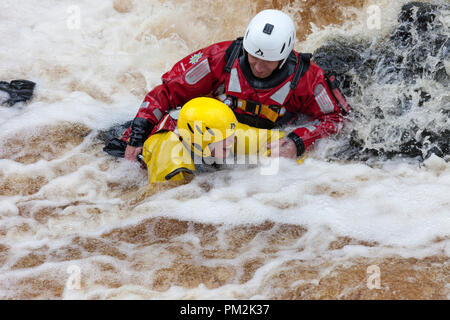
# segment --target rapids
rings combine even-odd
[[[419,127],[441,132],[448,128],[449,88],[432,77],[419,77],[413,89],[401,82],[368,82],[361,73],[352,76],[360,91],[351,94],[349,101],[356,111],[342,134],[319,142],[302,166],[282,158],[274,174],[263,174],[260,166],[200,174],[191,183],[145,194],[146,173],[136,164],[113,158],[103,152],[99,132],[133,119],[146,92],[160,83],[160,77],[177,61],[197,49],[218,41],[233,39],[242,35],[251,17],[264,8],[279,8],[292,16],[297,25],[297,51],[313,53],[331,41],[343,39],[361,49],[357,55],[380,54],[372,44],[386,42],[397,27],[399,12],[406,1],[368,0],[307,1],[295,0],[251,1],[161,0],[40,0],[1,0],[0,5],[0,80],[26,79],[36,82],[35,95],[29,103],[0,107],[0,299],[450,299],[450,168],[447,155],[429,153],[421,139],[420,157],[376,157],[338,156],[348,147],[352,131],[359,150],[398,150],[402,142],[394,128],[409,129],[412,119]],[[438,18],[448,36],[450,13],[445,0],[435,0],[440,9]],[[408,113],[396,114],[399,99],[410,94]],[[424,87],[430,96],[420,107],[420,94],[413,90]],[[436,67],[435,55],[429,53],[422,62]],[[370,117],[376,108],[386,111],[387,118]],[[444,55],[442,63],[448,76],[450,72],[450,59]]]

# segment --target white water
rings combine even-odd
[[[320,142],[302,166],[283,159],[276,175],[262,175],[259,168],[229,170],[203,174],[187,185],[160,192],[134,205],[130,201],[146,182],[146,173],[136,165],[108,157],[95,137],[98,131],[133,118],[146,92],[159,83],[161,75],[178,60],[196,49],[217,41],[232,39],[241,35],[257,6],[233,1],[226,5],[205,1],[59,1],[3,0],[0,4],[0,80],[27,79],[38,83],[31,104],[0,108],[0,244],[7,248],[0,257],[0,298],[19,297],[41,279],[48,281],[37,285],[43,292],[30,297],[59,297],[51,291],[52,281],[63,287],[69,276],[67,267],[74,265],[81,269],[82,289],[70,290],[65,285],[62,297],[67,298],[149,298],[157,299],[264,298],[276,296],[276,290],[264,285],[284,262],[294,259],[315,263],[322,259],[343,263],[359,258],[450,256],[450,167],[448,162],[435,156],[422,163],[396,160],[373,167],[360,163],[327,162],[325,155],[333,140]],[[205,258],[199,253],[204,249],[227,249],[227,231],[245,224],[262,224],[267,221],[304,227],[308,232],[266,257],[249,281],[242,283],[231,277],[222,285],[185,287],[174,284],[163,290],[154,287],[155,272],[182,258],[168,249],[174,243],[193,255],[187,258],[207,267],[227,267],[238,273],[246,260],[262,256],[267,241],[261,233],[231,258]],[[104,235],[120,228],[124,230],[144,224],[147,219],[160,217],[220,226],[218,238],[212,248],[200,243],[197,233],[189,231],[159,243],[134,242],[113,240]],[[386,1],[371,1],[383,9],[382,29],[368,29],[364,9],[350,9],[358,16],[340,26],[315,27],[306,41],[297,43],[296,49],[310,53],[332,35],[345,34],[361,40],[387,36],[394,25],[401,3],[393,6]],[[107,254],[99,244],[94,251],[73,240],[77,238],[102,239],[124,255]],[[342,236],[373,245],[348,245],[339,250],[330,250],[329,245]],[[18,267],[17,262],[31,253],[43,257],[41,263]],[[40,221],[36,215],[42,208],[50,208],[51,215]],[[72,258],[64,253],[68,246],[81,251]],[[71,138],[74,123],[82,127]],[[114,271],[107,271],[102,265],[113,266]],[[76,21],[78,9],[80,13],[79,28]],[[226,17],[226,26],[219,27]]]

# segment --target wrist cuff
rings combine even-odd
[[[142,147],[144,143],[145,142],[140,139],[136,139],[132,137],[131,136],[127,144],[134,147]]]
[[[150,133],[153,128],[153,126],[147,119],[141,118],[135,118],[132,123],[131,126],[131,131],[130,138],[128,144],[128,145],[136,147],[139,147],[143,145],[147,137]]]
[[[292,132],[287,135],[288,139],[289,138],[295,143],[297,150],[297,157],[301,156],[305,151],[305,145],[302,139],[298,135],[293,132]]]

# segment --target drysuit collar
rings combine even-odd
[[[248,83],[255,89],[268,89],[273,88],[279,85],[289,77],[295,70],[297,63],[297,58],[294,52],[292,51],[289,56],[287,60],[284,64],[281,69],[277,68],[269,77],[262,79],[255,77],[252,72],[248,60],[248,54],[243,49],[244,53],[239,58],[239,63],[242,71]]]

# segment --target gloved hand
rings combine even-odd
[[[9,83],[4,81],[0,81],[0,90],[9,93],[9,99],[0,103],[7,104],[11,106],[19,102],[24,102],[29,100],[32,98],[34,89],[36,84],[34,82],[26,80],[14,80]]]

